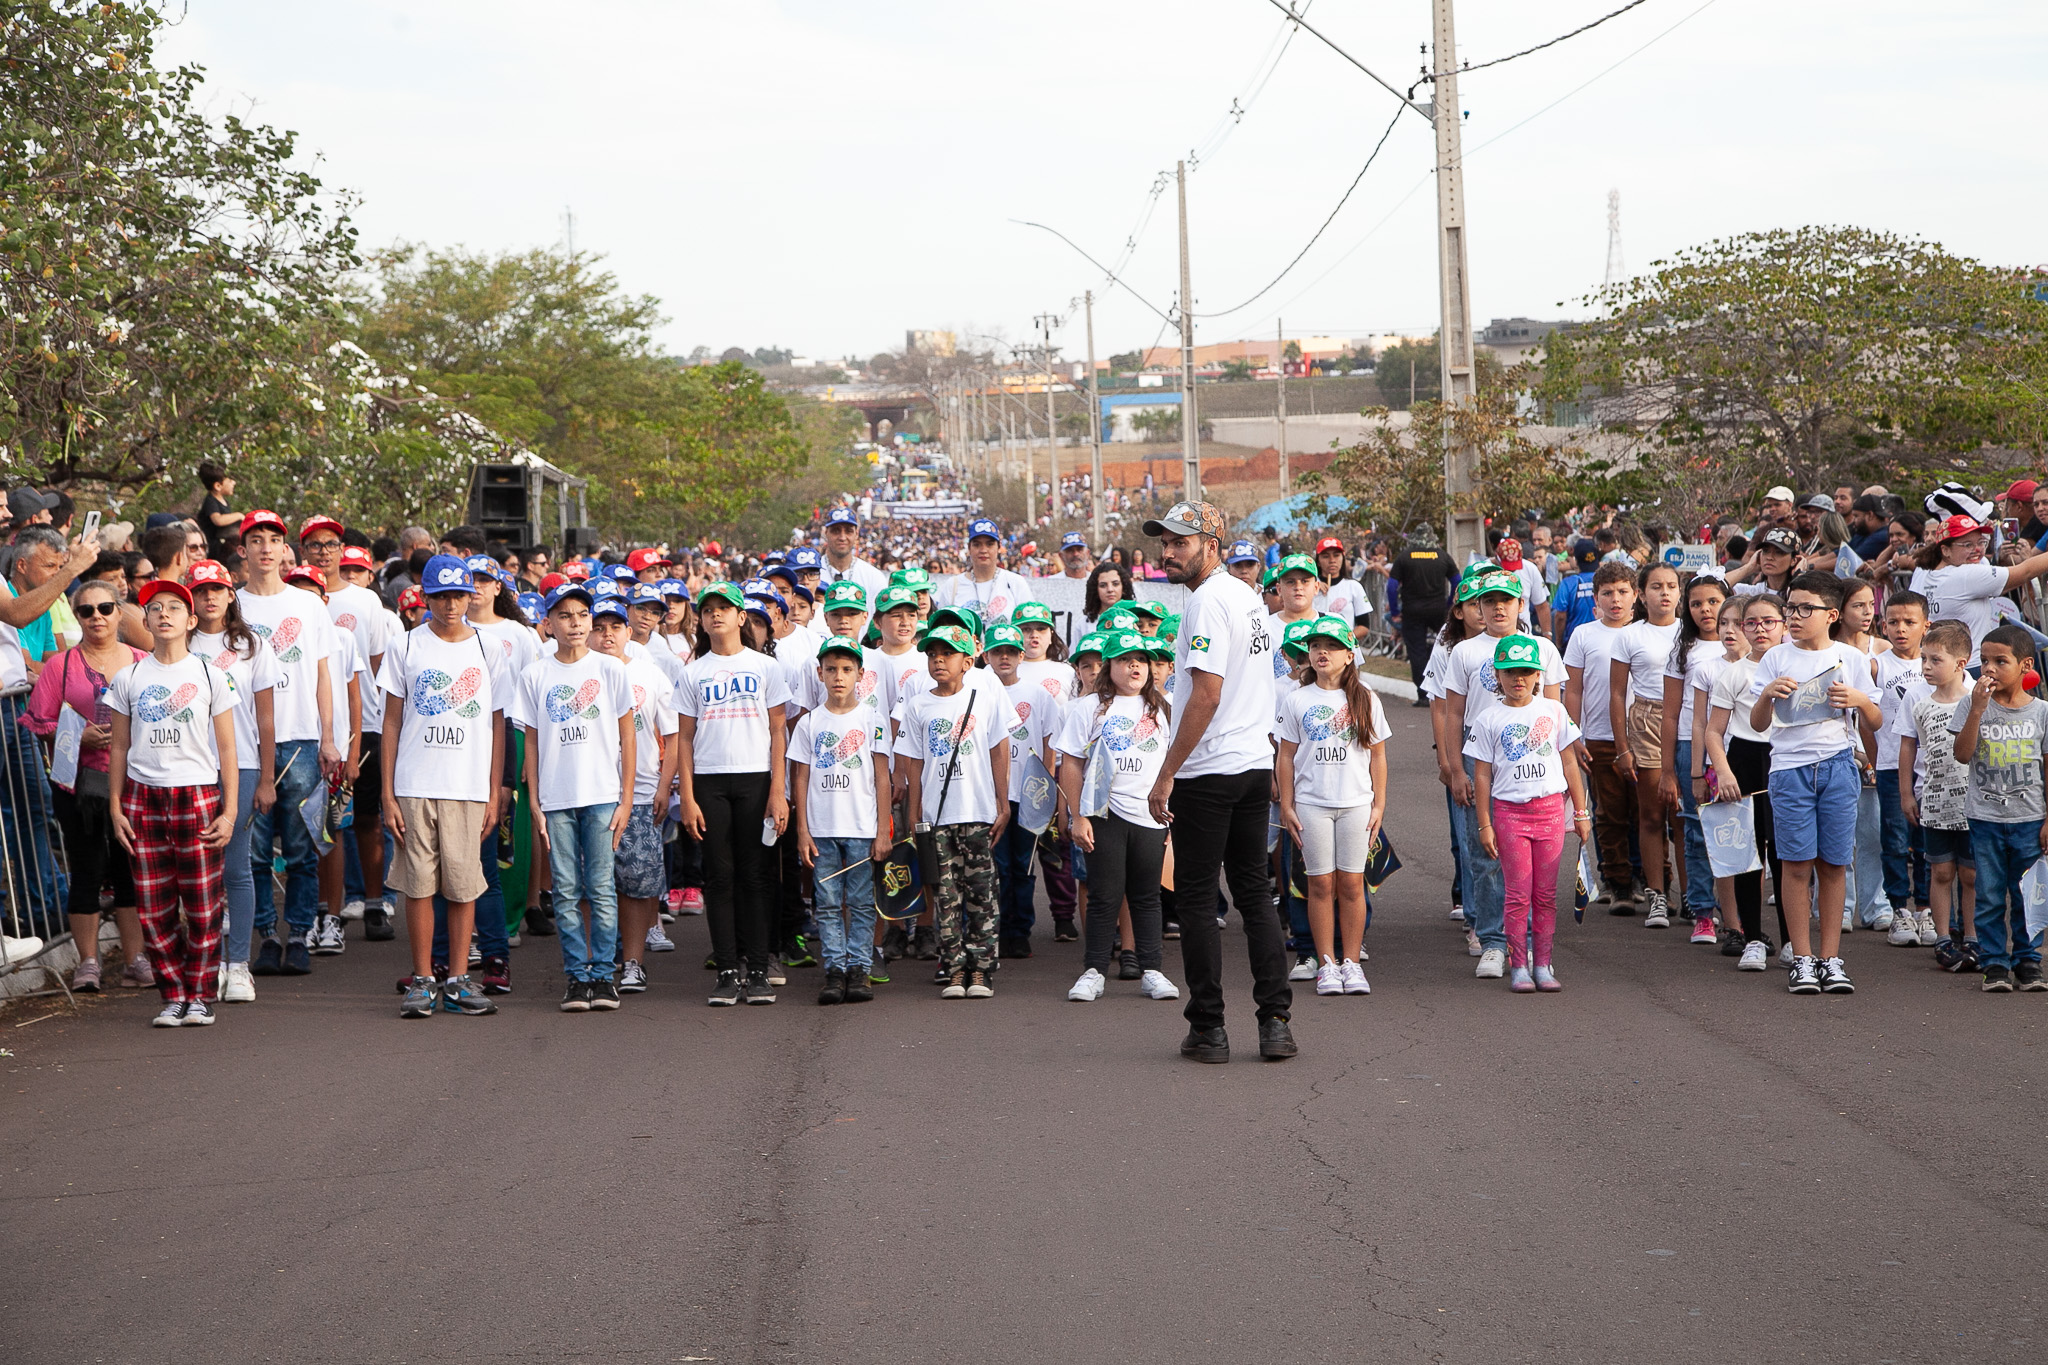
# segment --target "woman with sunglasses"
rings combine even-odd
[[[103,980],[98,954],[100,895],[103,886],[112,890],[123,961],[122,984],[142,988],[155,984],[146,955],[128,858],[114,843],[107,779],[112,713],[105,700],[110,681],[145,653],[118,640],[120,587],[101,579],[81,580],[71,589],[70,602],[83,634],[80,644],[46,659],[29,700],[22,724],[52,744],[66,706],[83,720],[76,778],[70,789],[52,780],[52,803],[69,854],[70,878],[67,905],[71,930],[80,960],[70,983],[73,992],[99,992]]]

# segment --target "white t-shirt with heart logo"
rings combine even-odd
[[[1468,726],[1469,737],[1463,753],[1492,766],[1492,799],[1519,804],[1567,791],[1561,754],[1582,736],[1561,702],[1539,697],[1519,708],[1500,702],[1488,708]]]
[[[151,654],[116,674],[107,687],[106,700],[112,711],[130,718],[126,780],[144,786],[164,788],[216,785],[220,780],[221,767],[213,718],[235,707],[240,697],[230,676],[190,653],[175,665],[164,665]]]
[[[1060,712],[1058,704],[1035,681],[1020,680],[1006,687],[1006,693],[1019,719],[1011,731],[1008,755],[1010,765],[1007,799],[1012,802],[1022,802],[1026,754],[1038,754],[1043,762],[1046,744],[1057,731]]]
[[[1392,732],[1375,694],[1366,692],[1372,714],[1365,719],[1365,734],[1360,736],[1344,690],[1327,689],[1313,682],[1295,689],[1280,702],[1277,738],[1294,744],[1294,798],[1298,803],[1330,809],[1369,808],[1374,796],[1370,772],[1370,748],[1386,741]]]
[[[273,694],[274,738],[280,743],[321,739],[317,688],[320,663],[334,656],[336,629],[319,597],[297,587],[284,587],[274,594],[258,594],[245,587],[237,592],[242,615],[252,631],[267,642],[278,665]]]
[[[491,796],[494,713],[503,713],[511,702],[514,680],[504,666],[503,655],[475,631],[453,644],[440,639],[426,622],[388,644],[377,685],[403,704],[390,794],[401,797],[486,802]]]

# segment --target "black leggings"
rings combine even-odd
[[[99,914],[102,885],[111,887],[116,907],[131,908],[138,906],[128,856],[114,837],[109,801],[103,797],[79,797],[51,784],[53,812],[64,837],[71,877],[67,899],[67,914],[74,916]]]
[[[693,798],[704,814],[705,905],[718,971],[739,970],[766,971],[769,953],[770,908],[775,896],[771,849],[760,843],[770,785],[769,773],[698,774],[692,781]]]
[[[1095,849],[1085,857],[1088,870],[1088,911],[1085,932],[1084,966],[1106,971],[1117,943],[1120,904],[1128,897],[1139,964],[1144,969],[1159,969],[1163,963],[1161,885],[1166,830],[1140,825],[1112,813],[1091,820]]]
[[[1756,842],[1780,896],[1777,916],[1781,943],[1785,934],[1780,861],[1776,852],[1768,786],[1771,750],[1767,744],[1728,736],[1725,746],[1733,776],[1743,791],[1752,798]],[[1732,879],[1737,911],[1745,941],[1769,943],[1761,931],[1762,869],[1741,874]]]

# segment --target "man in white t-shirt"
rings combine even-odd
[[[1222,512],[1210,504],[1182,501],[1142,529],[1161,541],[1160,562],[1170,580],[1190,588],[1175,643],[1176,694],[1173,737],[1149,802],[1154,819],[1164,822],[1171,811],[1178,919],[1190,998],[1184,1012],[1190,1026],[1181,1055],[1214,1064],[1230,1060],[1221,981],[1221,934],[1215,914],[1219,873],[1227,876],[1245,930],[1258,1010],[1261,1057],[1279,1061],[1298,1052],[1288,1024],[1292,997],[1283,937],[1268,878],[1266,838],[1274,756],[1269,736],[1276,708],[1271,652],[1280,646],[1267,631],[1268,615],[1259,591],[1227,573],[1222,561],[1227,532]]]
[[[827,587],[845,578],[857,582],[873,599],[888,583],[887,575],[873,565],[857,557],[859,541],[859,521],[851,507],[837,507],[827,515],[823,531],[825,554],[820,570],[822,584]]]
[[[1000,566],[1001,535],[999,526],[992,518],[977,518],[969,523],[967,546],[970,571],[955,576],[945,594],[944,605],[972,606],[979,615],[984,628],[1007,619],[1016,605],[1031,598],[1031,590],[1019,575]]]
[[[246,514],[240,525],[248,580],[237,595],[241,612],[250,629],[268,644],[278,668],[273,698],[277,803],[268,811],[257,810],[251,821],[250,856],[255,888],[255,929],[261,942],[251,968],[255,975],[310,973],[312,939],[318,911],[317,851],[300,809],[341,767],[345,758],[333,740],[334,716],[330,661],[335,652],[335,628],[325,606],[307,593],[287,585],[283,576],[289,545],[287,523],[274,511],[259,509]],[[272,897],[272,853],[280,840],[287,863],[285,913],[290,935],[282,941],[275,935],[277,916]]]
[[[386,899],[382,824],[381,745],[383,694],[376,684],[386,643],[403,632],[403,626],[374,590],[375,566],[367,549],[345,545],[338,555],[340,588],[330,586],[328,604],[338,630],[350,632],[361,650],[368,647],[367,678],[361,690],[360,747],[354,776],[353,821],[354,838],[349,847],[345,870],[346,894],[341,917],[363,920],[366,940],[379,941],[394,938],[395,907]]]

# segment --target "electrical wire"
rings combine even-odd
[[[1284,21],[1261,57],[1248,88],[1232,100],[1230,108],[1204,138],[1189,151],[1188,161],[1191,172],[1212,159],[1256,102],[1284,59],[1299,26],[1291,18]],[[1304,16],[1315,0],[1306,0],[1300,7]]]
[[[1173,317],[1151,303],[1120,278],[1060,231],[1047,225],[1033,221],[1011,219],[1012,222],[1046,231],[1058,238],[1079,254],[1092,265],[1105,272],[1105,276],[1111,283],[1122,287],[1149,310],[1170,323]],[[1071,308],[1066,317],[1071,318]]]
[[[1631,0],[1619,8],[1575,29],[1544,42],[1503,57],[1476,64],[1468,63],[1459,67],[1455,74],[1461,75],[1506,63],[1559,44],[1599,26],[1647,2],[1647,0]],[[1424,76],[1424,82],[1434,81],[1434,72]]]

